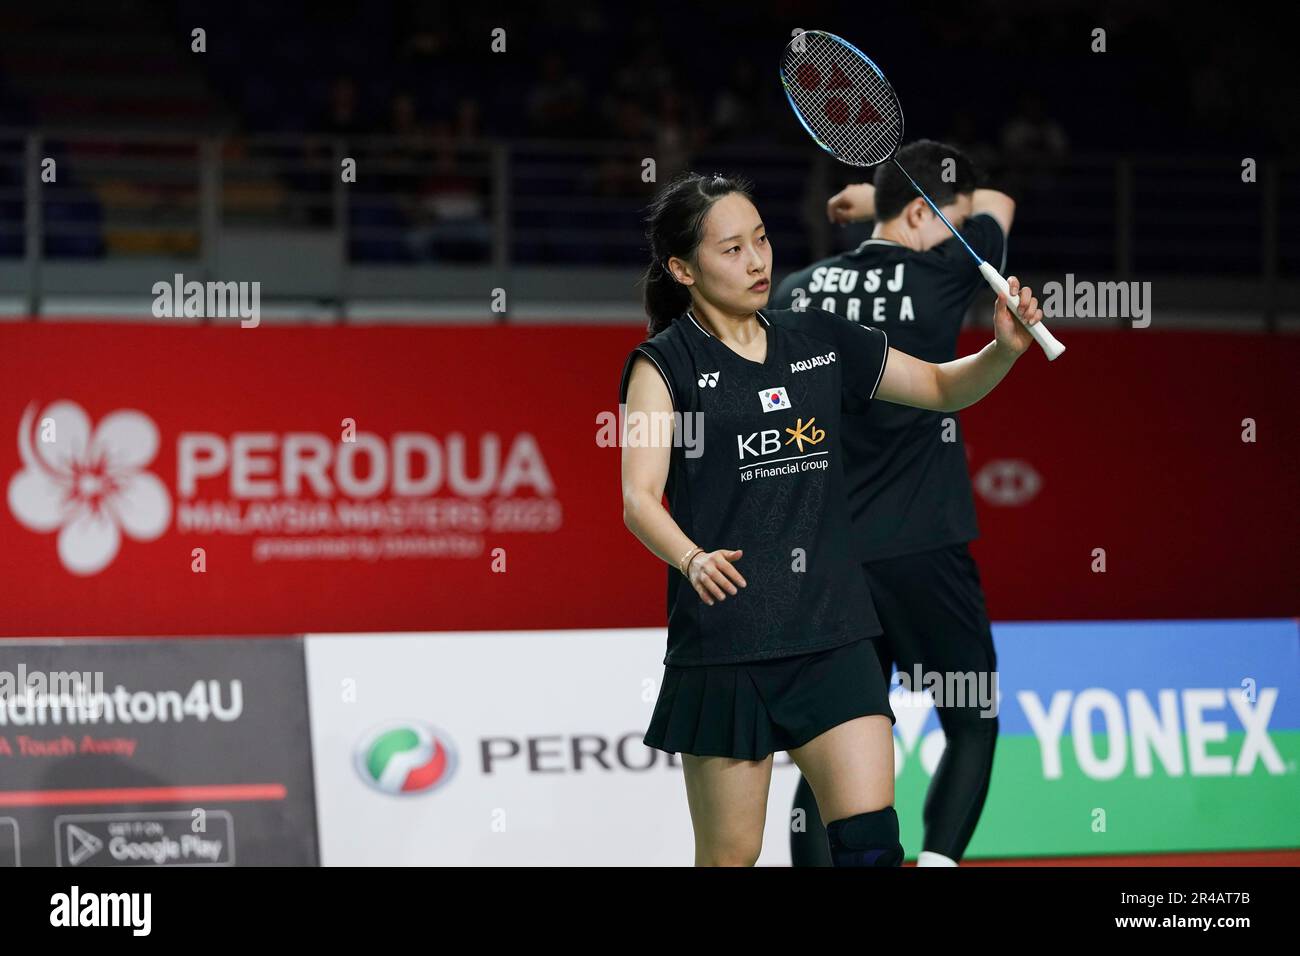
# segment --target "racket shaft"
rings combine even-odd
[[[1031,335],[1043,350],[1049,360],[1054,360],[1065,351],[1065,346],[1060,343],[1041,322],[1027,327]],[[1007,282],[996,269],[986,262],[981,262],[979,268],[982,275],[995,291],[1007,294],[1009,307],[1019,318],[1019,295],[1012,296]]]

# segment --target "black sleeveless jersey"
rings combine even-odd
[[[968,541],[978,537],[975,506],[958,415],[913,408],[881,401],[844,421],[847,491],[857,557],[862,561],[882,559]],[[809,305],[886,332],[895,349],[935,364],[956,358],[957,340],[965,313],[976,291],[987,288],[975,262],[954,237],[923,253],[891,241],[871,238],[855,249],[820,261],[782,280],[770,302],[784,308],[802,299]],[[1006,238],[996,220],[985,213],[968,217],[961,233],[979,256],[1005,270]]]
[[[886,334],[813,308],[802,312],[774,310],[757,313],[767,330],[767,355],[762,363],[745,359],[711,334],[688,312],[631,352],[624,366],[619,405],[625,405],[630,374],[638,355],[648,358],[667,383],[676,419],[666,492],[671,515],[687,536],[704,550],[744,549],[736,564],[748,586],[709,607],[676,568],[668,568],[668,645],[664,663],[679,666],[747,662],[804,654],[842,645],[881,633],[874,607],[853,553],[842,460],[842,411],[861,413],[869,406],[884,371],[888,347]]]

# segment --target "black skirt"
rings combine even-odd
[[[679,667],[668,664],[644,741],[646,745],[666,752],[760,760],[773,752],[799,748],[835,725],[865,715],[884,715],[895,721],[872,639],[868,638],[812,654],[747,663]]]

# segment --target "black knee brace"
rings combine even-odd
[[[899,825],[895,809],[891,806],[882,809],[832,821],[826,827],[833,864],[837,867],[868,867],[901,866],[904,854],[899,838]]]

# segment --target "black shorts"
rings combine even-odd
[[[916,667],[941,673],[995,671],[996,658],[978,570],[965,542],[932,550],[864,563],[863,569],[884,633],[874,639],[877,655],[886,683],[894,664],[912,680]]]
[[[882,674],[870,637],[812,654],[747,663],[680,667],[668,664],[644,742],[647,746],[668,752],[759,761],[774,752],[798,748],[836,725],[861,716],[882,715],[895,719],[889,704],[887,682]]]

